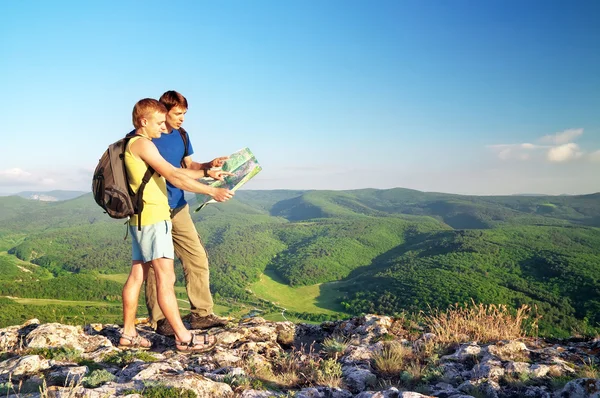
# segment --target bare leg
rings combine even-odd
[[[150,263],[142,263],[142,261],[133,261],[131,270],[128,278],[123,288],[122,294],[123,306],[124,322],[123,333],[130,336],[136,336],[137,332],[135,328],[135,321],[138,303],[139,293],[142,285],[147,276]],[[127,344],[127,340],[122,339],[120,343],[123,344]]]
[[[152,260],[152,265],[156,279],[157,293],[158,304],[165,317],[175,332],[176,339],[180,341],[188,341],[192,338],[192,334],[184,325],[181,318],[174,289],[175,278],[173,259],[163,258]]]
[[[205,338],[198,341],[192,339],[193,337],[192,333],[184,326],[180,316],[178,305],[174,290],[175,276],[172,259],[162,258],[151,261],[156,278],[157,294],[158,303],[165,317],[174,330],[177,348],[184,351],[193,351],[210,349],[216,342],[215,336],[210,335],[206,335]],[[187,343],[193,344],[190,347]]]

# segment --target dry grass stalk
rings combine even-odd
[[[336,359],[343,355],[347,348],[348,348],[349,342],[348,338],[341,336],[336,335],[325,339],[322,345],[322,350],[327,357]]]
[[[531,308],[524,304],[514,313],[506,304],[494,305],[476,304],[473,300],[470,305],[455,304],[445,311],[434,310],[430,315],[424,315],[424,322],[437,337],[437,341],[444,344],[449,344],[473,341],[484,343],[494,341],[521,338],[525,336],[524,323],[529,317]]]
[[[335,359],[324,359],[314,352],[312,345],[308,353],[295,350],[289,353],[284,353],[277,357],[272,359],[269,365],[265,364],[257,364],[250,360],[245,362],[243,366],[247,374],[252,378],[271,384],[286,388],[296,388],[318,385],[326,385],[332,387],[339,387],[341,384],[341,364]]]
[[[405,369],[407,363],[413,354],[412,349],[397,342],[392,342],[387,344],[377,353],[373,357],[373,362],[375,367],[382,375],[389,376],[395,376]]]
[[[44,378],[43,383],[39,390],[40,392],[40,398],[50,398],[56,395],[56,391],[60,391],[60,396],[64,398],[76,398],[80,397],[84,395],[83,378],[79,377],[73,376],[69,379],[69,373],[65,380],[64,387],[49,386],[48,387]]]
[[[331,358],[319,362],[317,376],[316,380],[319,385],[323,385],[334,388],[342,386],[342,368],[340,363],[336,361],[336,359]]]
[[[584,360],[582,366],[579,368],[577,373],[580,378],[598,379],[600,376],[600,370],[598,366],[591,357],[586,360]]]

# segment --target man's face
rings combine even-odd
[[[166,114],[159,112],[155,112],[147,119],[147,123],[145,127],[145,130],[148,135],[148,137],[152,139],[156,138],[160,138],[161,134],[167,131],[165,122],[166,120]]]
[[[171,129],[179,129],[184,121],[184,117],[187,111],[184,107],[177,106],[172,108],[167,114],[166,117],[166,122],[167,126]]]

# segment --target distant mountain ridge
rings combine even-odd
[[[59,201],[72,199],[89,193],[89,191],[65,190],[38,191],[23,191],[16,193],[12,193],[0,192],[0,197],[7,196],[19,196],[28,199],[44,201]],[[582,194],[578,195],[568,194],[552,195],[536,193],[524,193],[504,195],[465,195],[449,193],[421,191],[404,188],[378,189],[371,188],[363,189],[331,191],[332,192],[351,192],[378,191],[401,190],[408,192],[410,191],[427,195],[449,195],[469,197],[479,197],[483,198],[490,197],[562,197],[566,196],[571,197],[594,195],[598,193]],[[245,192],[245,194],[252,192],[260,193],[261,192],[268,192],[272,195],[278,196],[300,195],[314,190],[249,190],[242,189],[238,192]],[[187,192],[185,192],[185,197],[188,202],[195,202],[195,194]],[[321,192],[324,190],[315,190],[317,192]]]

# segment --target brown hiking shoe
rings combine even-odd
[[[156,333],[157,333],[164,336],[174,336],[175,334],[174,330],[171,326],[167,319],[162,319],[157,322],[157,326]]]
[[[192,329],[205,329],[219,326],[223,326],[228,323],[228,319],[211,314],[207,316],[200,316],[194,312],[189,314],[190,325]]]

